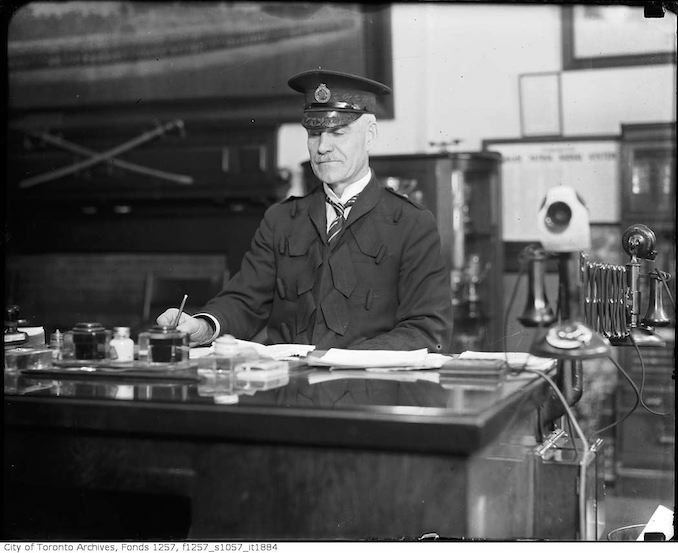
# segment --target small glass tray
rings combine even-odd
[[[53,360],[52,365],[48,367],[21,371],[22,375],[34,378],[93,378],[97,377],[146,379],[177,380],[196,382],[200,380],[197,370],[197,364],[194,360],[177,363],[159,363],[151,365],[140,361],[119,362],[108,360]]]
[[[45,369],[34,369],[21,371],[21,375],[25,377],[35,378],[60,379],[88,379],[110,378],[118,380],[124,380],[129,379],[155,381],[161,380],[166,381],[199,382],[201,379],[195,370],[189,369],[167,371],[147,370],[129,368],[119,369],[84,367],[56,368]]]
[[[66,360],[52,360],[53,367],[66,368],[73,368],[112,369],[116,370],[131,369],[155,372],[164,372],[189,369],[198,367],[197,360],[188,360],[180,362],[166,363],[154,363],[150,364],[145,361],[116,361],[108,359],[100,360],[81,360],[70,359]]]

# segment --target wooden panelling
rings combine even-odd
[[[224,269],[236,265],[224,254],[201,255],[191,254],[60,253],[39,255],[8,256],[6,264],[6,299],[20,306],[23,314],[34,324],[45,326],[47,333],[58,328],[62,331],[69,329],[78,322],[97,321],[108,327],[123,325],[135,328],[141,323],[146,274],[151,271],[168,276],[210,276],[223,274]]]

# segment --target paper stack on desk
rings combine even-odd
[[[440,374],[436,371],[427,371],[423,372],[417,371],[412,372],[383,370],[381,369],[373,368],[365,370],[354,370],[346,369],[338,371],[328,371],[324,370],[311,373],[307,377],[309,384],[315,384],[329,381],[350,379],[369,380],[382,380],[404,382],[417,382],[422,380],[436,383],[440,383]]]
[[[264,345],[253,342],[249,342],[237,339],[238,345],[248,345],[254,347],[255,349],[260,355],[269,357],[278,360],[288,360],[298,358],[302,358],[315,349],[315,346],[306,344],[280,344]]]
[[[461,353],[458,357],[460,359],[500,360],[508,364],[509,368],[515,370],[523,369],[540,370],[547,370],[551,368],[555,365],[556,360],[551,358],[538,357],[526,352],[488,352],[466,351]]]
[[[278,360],[287,360],[303,358],[311,351],[315,349],[315,346],[304,344],[282,344],[266,345],[255,342],[237,339],[235,341],[239,349],[245,349],[250,348],[263,358]],[[207,347],[195,347],[190,349],[190,359],[196,359],[215,353],[214,345]]]
[[[323,353],[313,353],[308,356],[307,361],[310,366],[329,367],[336,369],[361,369],[408,370],[439,368],[451,358],[438,354],[429,354],[426,348],[422,349],[409,351],[383,350],[353,350],[332,348]]]

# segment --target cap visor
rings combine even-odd
[[[301,123],[306,129],[313,130],[337,128],[351,123],[360,117],[362,113],[331,111],[309,111],[303,113]]]

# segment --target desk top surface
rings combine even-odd
[[[25,371],[12,376],[5,374],[5,424],[13,427],[42,426],[84,430],[183,436],[340,445],[410,448],[463,452],[473,451],[497,435],[520,406],[533,399],[540,383],[535,376],[506,377],[503,381],[452,378],[440,370],[377,372],[362,370],[333,371],[292,365],[286,375],[264,379],[226,373],[215,381],[214,375],[191,369],[150,376],[104,374],[88,375],[78,370],[69,375],[62,371]]]

